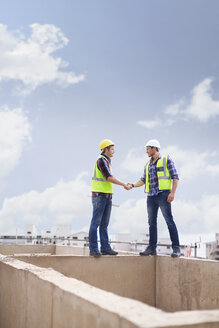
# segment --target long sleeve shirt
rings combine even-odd
[[[97,161],[97,166],[98,168],[104,176],[105,178],[109,178],[107,177],[112,176],[110,169],[109,164],[111,164],[111,162],[110,158],[105,155],[103,153],[100,155],[105,156],[100,158]]]

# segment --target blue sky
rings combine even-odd
[[[218,135],[219,111],[219,49],[218,31],[219,1],[192,0],[188,2],[166,0],[142,1],[28,1],[9,1],[2,3],[0,17],[0,150],[0,232],[5,233],[25,229],[26,224],[34,223],[39,231],[60,224],[70,224],[74,230],[88,229],[91,217],[90,182],[93,165],[99,153],[98,146],[101,139],[110,138],[115,142],[116,152],[112,162],[114,175],[124,181],[134,182],[141,176],[147,157],[143,148],[148,139],[156,138],[160,141],[162,154],[169,154],[175,163],[180,175],[180,181],[173,207],[175,219],[181,235],[213,233],[218,231],[219,196],[218,192],[219,172]],[[138,234],[147,232],[146,199],[142,188],[128,192],[115,185],[114,203],[121,206],[113,209],[110,227],[111,232],[132,232]],[[165,225],[160,216],[160,236],[169,236]]]

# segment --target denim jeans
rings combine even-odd
[[[112,199],[108,199],[106,198],[102,195],[98,195],[98,196],[92,198],[93,210],[93,214],[90,226],[89,233],[89,249],[92,251],[98,251],[97,232],[98,226],[99,228],[100,241],[101,247],[101,251],[111,249],[111,247],[109,243],[108,232],[108,227],[110,218],[112,203]]]
[[[171,208],[171,203],[167,202],[167,198],[170,191],[168,189],[167,191],[163,191],[158,194],[159,195],[153,196],[148,196],[147,199],[148,222],[149,224],[149,236],[150,234],[149,244],[152,248],[156,248],[157,244],[157,219],[158,209],[160,208],[167,225],[172,243],[172,247],[177,246],[179,246],[179,240],[177,228],[173,219]]]

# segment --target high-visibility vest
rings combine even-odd
[[[159,158],[156,165],[158,182],[159,190],[171,190],[172,185],[170,173],[167,167],[167,164],[168,156],[164,157]],[[147,193],[149,193],[150,189],[149,171],[149,167],[150,161],[146,163],[146,172],[145,191]]]
[[[99,158],[103,158],[107,160],[105,156],[100,155],[99,157],[98,157],[93,170],[92,180],[91,191],[94,192],[111,193],[112,195],[113,191],[113,183],[107,181],[105,177],[99,169],[97,165],[97,162]],[[109,164],[110,172],[112,172],[110,162]]]

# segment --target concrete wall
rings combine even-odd
[[[155,307],[155,257],[150,257],[142,258],[138,256],[122,256],[112,257],[108,256],[97,258],[82,256],[23,256],[18,259],[42,267],[46,268],[50,267],[62,273],[66,276],[75,278],[81,280],[94,286],[117,294],[126,297],[132,298],[146,303]]]
[[[170,313],[166,313],[137,301],[128,299],[96,288],[75,279],[66,277],[52,269],[40,268],[9,257],[0,256],[0,327],[3,328],[70,328],[138,328],[157,328],[161,327],[166,328],[215,328],[219,327],[219,311],[201,311]]]
[[[6,255],[21,254],[37,254],[44,253],[55,255],[89,255],[89,248],[87,247],[82,247],[78,246],[78,247],[73,246],[53,245],[44,245],[40,244],[36,245],[32,245],[12,244],[0,244],[0,254]],[[119,254],[126,255],[136,255],[135,253],[129,252],[119,252]]]
[[[219,262],[215,261],[187,258],[179,258],[173,259],[168,256],[145,257],[133,256],[102,257],[97,259],[89,256],[63,256],[29,256],[19,257],[19,259],[38,266],[47,268],[51,267],[67,276],[81,280],[94,286],[117,294],[126,297],[132,298],[156,307],[166,311],[200,310],[219,309]],[[84,248],[74,247],[57,246],[55,251],[61,254],[65,253],[83,253]],[[20,246],[18,248],[20,252]],[[30,250],[28,245],[28,251]]]
[[[55,254],[58,255],[89,255],[89,249],[88,247],[72,246],[56,245],[55,250]],[[138,252],[137,254],[133,252],[122,251],[118,251],[118,254],[121,255],[127,255],[138,256]]]
[[[52,245],[21,245],[11,244],[5,245],[7,244],[3,244],[1,245],[0,246],[0,254],[4,255],[23,254],[36,254],[40,253],[55,254],[56,248],[56,246]]]
[[[176,311],[201,309],[219,309],[219,262],[215,261],[198,259],[184,258],[179,258],[173,259],[166,256],[157,256],[156,265],[156,306],[161,309],[168,311]]]
[[[58,244],[55,248],[55,254],[58,255],[89,255],[89,248],[87,247],[79,247],[73,246],[75,247],[69,246],[58,246]]]

